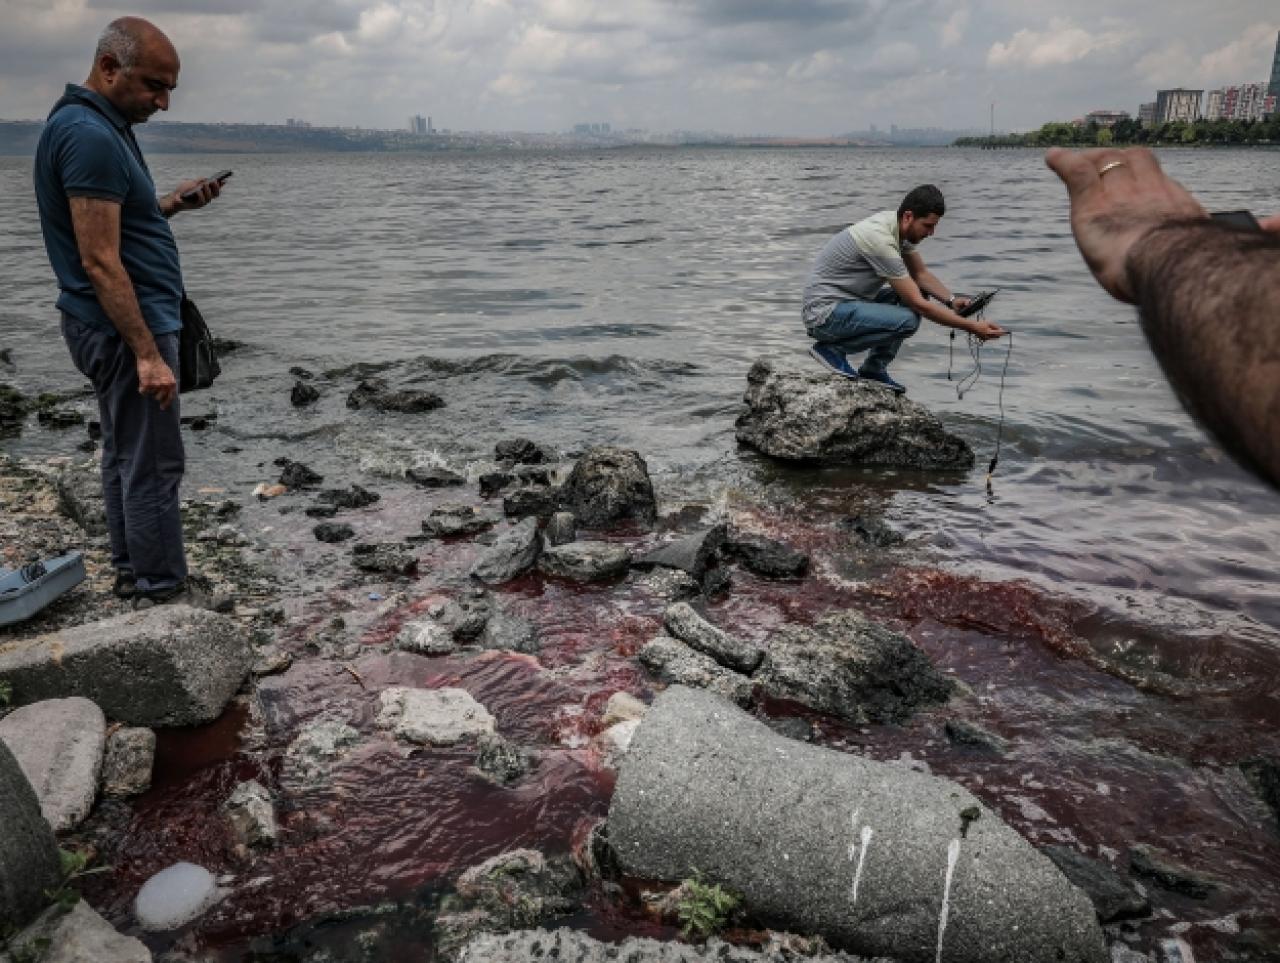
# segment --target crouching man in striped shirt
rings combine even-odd
[[[1002,336],[1006,331],[994,322],[965,318],[956,312],[967,305],[968,299],[955,296],[926,266],[916,247],[934,233],[946,206],[939,188],[924,184],[909,191],[896,212],[888,209],[870,216],[835,235],[820,252],[804,292],[802,316],[808,335],[815,341],[809,353],[828,370],[851,380],[868,379],[901,394],[907,390],[887,373],[902,343],[917,332],[921,315],[943,326],[966,331],[985,341]],[[848,355],[868,352],[856,372],[849,361]]]

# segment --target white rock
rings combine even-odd
[[[600,733],[594,741],[603,758],[605,765],[613,767],[629,749],[632,740],[641,723],[638,718],[617,723]]]
[[[642,719],[647,710],[647,705],[636,697],[625,691],[619,691],[612,694],[606,704],[602,720],[605,727],[609,727],[624,721]]]
[[[0,960],[13,963],[20,959],[36,959],[43,963],[152,963],[152,954],[138,939],[120,934],[85,902],[80,901],[69,912],[56,903],[7,944],[9,955],[0,955]]]
[[[271,795],[267,789],[254,779],[238,785],[224,805],[224,810],[233,833],[239,842],[247,846],[266,845],[274,844],[277,838],[277,827]]]
[[[200,916],[222,897],[223,893],[218,887],[215,877],[207,869],[191,863],[179,862],[154,875],[143,886],[135,899],[134,908],[135,915],[144,929],[155,931],[171,930],[182,926]]]
[[[444,655],[455,651],[457,646],[448,627],[432,619],[405,623],[394,642],[394,648],[426,655]]]
[[[392,686],[381,693],[381,710],[377,720],[379,726],[392,729],[397,736],[419,744],[448,745],[495,731],[495,721],[492,715],[466,691],[458,688],[422,689]]]
[[[104,750],[105,719],[101,710],[93,701],[80,697],[44,701],[21,707],[0,720],[0,735],[14,755],[40,801],[42,813],[56,833],[77,826],[89,813],[96,797]]]

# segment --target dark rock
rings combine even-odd
[[[36,417],[40,424],[51,429],[66,429],[83,424],[85,420],[83,415],[77,411],[61,409],[40,410]]]
[[[203,415],[180,419],[182,424],[194,432],[206,431],[216,420],[216,416],[210,415]]]
[[[849,529],[861,540],[865,543],[876,547],[886,548],[902,544],[905,540],[903,536],[897,532],[880,517],[868,514],[861,514],[844,520],[840,523]]]
[[[516,476],[520,482],[526,485],[539,486],[549,486],[552,481],[551,471],[545,468],[527,467],[516,468]]]
[[[351,525],[344,523],[323,522],[313,527],[313,534],[318,541],[329,543],[338,543],[354,537],[355,533]]]
[[[90,439],[96,441],[101,439],[102,435],[101,426],[100,422],[91,420],[87,424],[87,434]]]
[[[402,545],[391,543],[359,543],[352,547],[353,564],[362,571],[405,576],[415,574],[418,569],[418,561],[412,552]]]
[[[378,502],[381,496],[377,493],[368,490],[359,485],[353,484],[349,490],[337,489],[330,489],[319,492],[316,497],[319,502],[330,504],[336,508],[346,510],[363,508]]]
[[[951,743],[958,746],[983,750],[1003,755],[1008,749],[1007,741],[975,724],[961,719],[948,719],[945,724],[945,734]]]
[[[661,681],[670,684],[706,689],[741,706],[749,705],[752,695],[752,680],[746,676],[724,667],[710,657],[667,635],[661,633],[645,645],[638,654],[639,661]]]
[[[701,587],[702,594],[708,598],[727,592],[732,587],[732,577],[728,570],[722,567],[717,567],[707,571],[702,580]]]
[[[338,509],[337,505],[329,504],[311,505],[305,509],[305,513],[308,517],[317,518],[331,518],[337,515]]]
[[[17,390],[6,384],[0,384],[0,436],[16,434],[20,432],[24,421],[30,409],[27,399]]]
[[[0,930],[22,926],[38,914],[49,901],[46,891],[56,890],[61,881],[59,850],[52,830],[42,814],[40,803],[33,788],[6,744],[0,740],[0,814],[5,829],[0,834]]]
[[[632,521],[651,526],[656,519],[657,509],[653,488],[644,459],[636,451],[610,446],[599,446],[587,450],[576,463],[563,489],[563,500],[566,507],[574,513],[580,525],[589,528],[600,528],[619,522]]]
[[[508,462],[514,464],[542,464],[550,459],[542,448],[532,441],[524,437],[500,442],[495,447],[495,458],[501,462]]]
[[[483,474],[479,480],[480,492],[483,497],[490,497],[516,484],[517,478],[513,473],[504,471],[496,471]]]
[[[540,643],[535,626],[524,618],[507,612],[500,607],[496,607],[478,641],[478,645],[485,649],[507,651],[525,654],[536,654],[540,649]]]
[[[560,496],[560,489],[545,487],[527,487],[518,489],[503,497],[503,512],[509,517],[529,517],[548,518],[559,510]]]
[[[1127,919],[1143,918],[1151,914],[1152,908],[1150,902],[1142,896],[1122,877],[1107,864],[1090,858],[1069,847],[1057,845],[1041,847],[1042,852],[1049,857],[1068,879],[1088,895],[1101,922],[1106,923]]]
[[[215,355],[219,357],[241,349],[248,345],[244,342],[239,341],[232,339],[214,337],[211,342]]]
[[[440,396],[428,391],[415,389],[404,389],[392,390],[383,379],[370,378],[361,381],[349,395],[346,403],[348,408],[357,409],[371,407],[378,411],[406,413],[421,413],[444,407],[444,401]]]
[[[1271,810],[1278,823],[1280,823],[1280,759],[1260,756],[1241,762],[1240,767],[1245,776],[1261,798]]]
[[[448,629],[453,639],[462,642],[470,642],[480,637],[494,611],[494,603],[489,593],[482,589],[476,588],[459,597],[444,603],[437,612],[432,613],[435,620]]]
[[[702,579],[708,569],[716,563],[719,552],[724,545],[727,533],[727,526],[719,524],[707,530],[678,539],[653,550],[636,560],[635,565],[640,568],[661,567],[677,569],[687,573],[696,579]]]
[[[436,537],[446,537],[477,534],[492,527],[494,521],[478,514],[474,507],[464,504],[449,503],[437,506],[422,523],[423,533]]]
[[[576,537],[576,520],[572,513],[560,511],[552,514],[544,528],[544,536],[550,546],[559,546],[574,541]]]
[[[536,564],[541,545],[541,541],[536,522],[531,519],[527,519],[501,532],[473,565],[470,574],[481,581],[490,584],[500,584],[510,580],[527,571]]]
[[[1220,888],[1217,881],[1163,858],[1161,854],[1150,846],[1140,844],[1132,847],[1129,852],[1130,872],[1148,879],[1161,888],[1199,900],[1206,899]]]
[[[725,541],[724,550],[726,554],[736,558],[749,570],[758,575],[770,578],[791,578],[802,577],[808,570],[810,559],[806,554],[797,551],[782,543],[762,535],[732,535]]]
[[[320,393],[315,387],[302,381],[295,381],[291,391],[290,398],[291,404],[295,407],[304,407],[312,404],[320,398]]]
[[[681,602],[669,607],[664,614],[664,624],[670,634],[727,667],[750,675],[758,668],[764,657],[764,651],[759,647],[737,639],[708,622],[686,603]]]
[[[745,399],[746,409],[736,421],[737,440],[777,459],[815,463],[884,466],[923,470],[966,470],[974,466],[974,452],[964,440],[947,432],[936,417],[924,407],[869,381],[851,381],[817,371],[786,370],[775,367],[771,361],[759,360],[751,367]]]
[[[408,469],[405,473],[406,478],[423,488],[434,489],[459,486],[465,484],[466,480],[462,475],[439,467]]]
[[[312,380],[316,376],[310,370],[300,366],[293,366],[289,368],[289,373],[296,378],[303,380]]]
[[[533,765],[534,757],[530,751],[514,744],[495,733],[480,736],[477,747],[476,767],[491,780],[501,785],[508,785],[529,772]]]
[[[283,470],[278,483],[292,489],[298,489],[314,487],[323,481],[323,476],[314,471],[303,463],[283,458]],[[281,460],[277,460],[277,464],[281,464]]]
[[[575,541],[563,545],[550,547],[543,551],[538,561],[539,570],[550,575],[582,582],[602,581],[624,575],[630,567],[631,553],[625,546],[600,541]]]
[[[518,849],[494,857],[464,872],[458,879],[457,892],[460,897],[504,923],[504,928],[527,928],[541,921],[577,909],[583,881],[579,872],[568,858],[563,856],[549,860],[534,850]]]
[[[753,679],[770,696],[791,701],[856,724],[903,722],[923,705],[942,702],[952,695],[953,685],[909,639],[850,610],[822,618],[812,627],[786,626],[767,642],[765,660]]]

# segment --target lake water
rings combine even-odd
[[[929,579],[898,573],[891,612],[936,658],[1027,686],[1062,653],[1001,676],[1008,652],[956,655],[948,625],[1009,643],[1053,645],[1053,622],[1112,666],[1131,665],[1191,687],[1140,698],[1114,680],[1081,682],[1078,664],[1016,709],[1011,695],[986,722],[1050,740],[1034,765],[1073,771],[1084,782],[1140,782],[1128,804],[1169,805],[1161,765],[1125,756],[1097,769],[1056,743],[1055,723],[1116,737],[1222,775],[1249,752],[1276,752],[1280,709],[1280,497],[1231,464],[1180,408],[1148,352],[1132,309],[1110,300],[1092,281],[1071,241],[1064,191],[1036,151],[850,150],[634,150],[572,153],[151,157],[158,184],[233,167],[226,194],[208,210],[175,220],[189,290],[218,336],[242,341],[214,391],[184,397],[185,412],[217,412],[213,429],[189,436],[190,478],[244,495],[272,472],[253,468],[284,452],[338,478],[425,462],[474,467],[500,438],[522,435],[571,451],[596,442],[635,447],[646,456],[665,505],[739,506],[821,549],[841,518],[871,503],[929,559]],[[962,340],[953,355],[944,329],[927,323],[902,350],[892,373],[977,450],[979,467],[966,476],[925,477],[888,472],[781,470],[736,447],[732,430],[750,364],[759,357],[807,361],[798,298],[816,251],[840,227],[889,206],[922,181],[940,185],[950,209],[922,256],[955,290],[1002,289],[988,314],[1015,332],[1003,390],[1003,449],[990,491],[983,482],[1000,420],[1000,377],[1009,341],[982,349],[983,378],[960,400],[954,382],[973,366]],[[57,335],[52,278],[43,253],[25,159],[0,158],[0,347],[12,348],[14,368],[0,367],[0,378],[26,390],[62,390],[79,385]],[[349,412],[335,389],[309,410],[289,407],[290,366],[330,372],[356,365],[441,392],[449,406],[435,417],[379,419]],[[1280,210],[1280,154],[1266,151],[1168,151],[1162,162],[1212,209]],[[1220,807],[1210,852],[1221,855],[1227,825],[1248,836],[1247,820],[1214,777],[1177,798]],[[839,599],[860,577],[833,561],[820,585],[790,599],[770,588],[777,610]],[[1057,786],[1055,819],[1102,846],[1114,808],[1070,815],[1069,792]],[[1280,894],[1274,843],[1232,864],[1264,896]],[[73,439],[31,427],[5,449],[34,456],[70,455]],[[1008,819],[1033,795],[1012,773],[990,774]],[[721,606],[749,632],[775,623],[755,606]],[[1149,722],[1099,721],[1120,703]],[[877,750],[913,749],[892,735]]]

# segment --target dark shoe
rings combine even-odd
[[[200,608],[212,608],[213,602],[208,593],[189,578],[171,587],[143,592],[138,590],[134,597],[133,606],[134,610],[144,610],[158,605],[183,604]]]
[[[858,373],[853,370],[842,353],[826,344],[816,343],[810,347],[809,354],[830,372],[852,380],[858,380]]]
[[[862,378],[883,385],[898,394],[906,394],[907,388],[888,375],[887,371],[871,372],[861,368],[858,373]]]
[[[122,570],[117,572],[112,589],[113,594],[118,598],[125,600],[132,599],[136,593],[136,582],[134,573]]]

